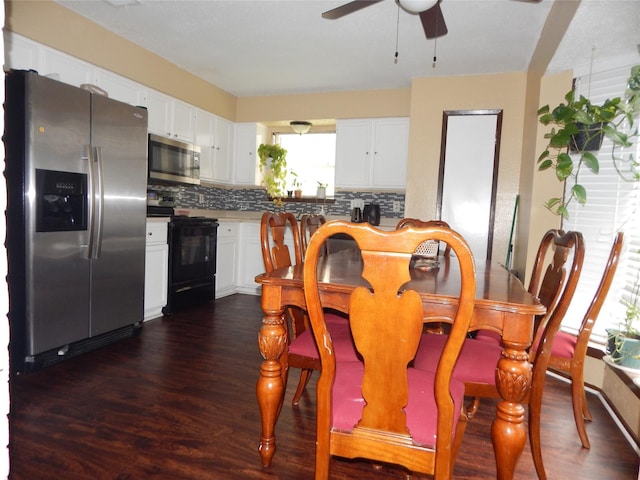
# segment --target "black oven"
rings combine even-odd
[[[168,241],[169,245],[169,267],[168,300],[167,306],[163,309],[163,313],[169,314],[186,306],[213,300],[215,292],[216,256],[217,232],[218,224],[216,219],[180,216],[174,216],[169,223]]]

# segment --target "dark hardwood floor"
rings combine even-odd
[[[290,404],[298,373],[293,370],[277,428],[277,451],[271,468],[262,468],[257,450],[261,427],[255,392],[260,360],[256,337],[261,322],[260,297],[236,295],[147,323],[138,336],[31,374],[15,377],[11,383],[10,444],[11,480],[179,479],[270,479],[297,480],[314,478],[315,388],[311,384],[297,409]],[[549,479],[637,480],[638,458],[594,395],[588,399],[595,419],[588,427],[592,449],[582,449],[573,423],[568,385],[550,377],[546,387],[543,415],[543,450]],[[496,404],[486,400],[467,430],[455,468],[455,479],[495,479],[495,468],[489,432]],[[337,460],[332,464],[332,479],[368,479],[405,478],[402,471],[388,466],[375,473],[368,463]],[[517,468],[516,479],[536,479],[528,445]]]

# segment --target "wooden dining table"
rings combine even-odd
[[[512,479],[517,462],[524,448],[526,440],[525,412],[522,402],[531,387],[532,372],[527,351],[533,338],[534,317],[545,313],[545,307],[525,289],[520,280],[502,266],[494,262],[476,261],[476,301],[470,330],[489,329],[501,333],[503,351],[496,370],[497,388],[501,396],[491,431],[497,467],[497,479]],[[285,309],[289,306],[305,307],[303,284],[303,265],[299,264],[258,275],[255,281],[262,286],[261,303],[264,315],[258,337],[259,348],[264,360],[260,366],[260,375],[257,382],[257,397],[261,415],[262,429],[259,450],[263,466],[270,466],[276,449],[275,426],[282,406],[287,377],[287,329],[285,325]],[[323,306],[349,314],[349,295],[355,287],[367,283],[361,278],[362,260],[357,248],[329,254],[320,259],[318,267],[319,288]],[[411,269],[411,280],[406,287],[420,292],[425,311],[454,317],[460,283],[460,272],[455,258],[438,257],[439,267],[426,271],[416,268]]]

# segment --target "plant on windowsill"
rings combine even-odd
[[[325,199],[326,197],[326,189],[328,185],[327,183],[323,183],[319,181],[317,181],[317,188],[316,197],[319,199]]]
[[[302,196],[302,182],[299,180],[298,175],[295,171],[291,170],[290,169],[290,174],[292,179],[291,183],[295,198],[301,198]]]
[[[269,197],[273,200],[274,204],[278,206],[282,206],[282,198],[285,194],[287,169],[286,156],[287,150],[276,144],[272,145],[268,144],[260,144],[258,150],[261,171],[263,176],[263,184]]]
[[[633,138],[638,136],[638,130],[633,128],[634,118],[640,111],[640,65],[635,65],[631,70],[624,99],[617,97],[607,100],[601,105],[594,105],[590,100],[583,96],[576,100],[574,90],[568,92],[565,96],[566,103],[561,103],[551,110],[548,104],[538,110],[539,122],[546,126],[551,125],[551,130],[543,137],[550,140],[544,152],[538,157],[539,171],[554,167],[559,181],[571,181],[572,185],[563,198],[551,198],[546,203],[546,207],[556,214],[568,217],[567,205],[574,199],[581,204],[587,203],[587,192],[579,182],[580,169],[584,166],[594,173],[598,174],[600,166],[597,156],[592,151],[599,150],[603,137],[609,138],[613,144],[612,151],[613,164],[621,178],[631,181],[640,181],[640,165],[632,154],[625,158],[619,153],[621,149],[632,145]]]
[[[628,300],[622,298],[622,302],[626,307],[624,320],[618,329],[607,329],[608,341],[607,352],[611,354],[611,358],[614,363],[621,366],[629,368],[640,369],[640,270],[637,270],[635,282]]]

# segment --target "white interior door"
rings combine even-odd
[[[491,259],[499,144],[502,110],[481,110],[479,111],[467,111],[445,112],[443,123],[443,135],[438,196],[439,218],[448,223],[455,230],[462,234],[469,244],[476,259]]]

